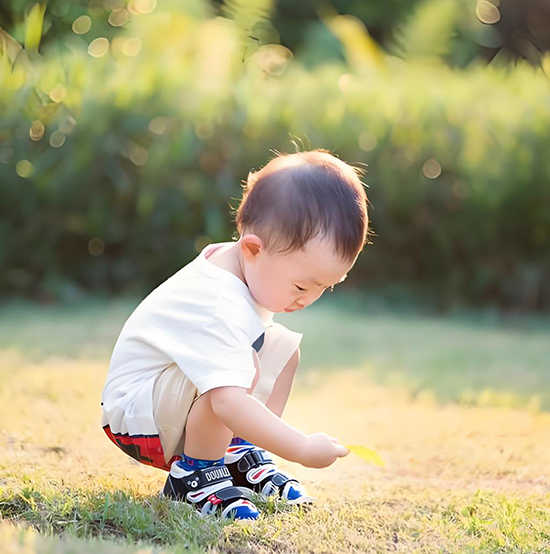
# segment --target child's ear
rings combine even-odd
[[[241,238],[242,247],[241,247],[243,256],[249,261],[253,261],[257,258],[260,253],[264,248],[263,242],[257,235],[251,234],[247,234]]]

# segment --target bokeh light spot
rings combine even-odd
[[[99,37],[90,43],[88,47],[88,54],[96,58],[101,57],[107,53],[109,48],[109,42],[107,38],[103,37]]]
[[[147,14],[153,12],[157,6],[157,0],[131,0],[130,4],[133,9],[139,14]]]
[[[278,44],[268,44],[260,47],[254,55],[258,65],[262,70],[271,75],[278,76],[282,75],[293,56],[292,52],[287,48]]]
[[[50,95],[51,100],[57,103],[63,102],[63,101],[66,97],[67,93],[67,89],[62,85],[58,83],[49,93],[49,97]]]
[[[52,147],[56,148],[60,147],[64,144],[66,139],[65,134],[58,130],[53,132],[50,136],[49,142]]]
[[[30,128],[29,133],[30,138],[34,141],[39,141],[43,136],[45,131],[45,127],[44,124],[39,120],[35,120],[32,124]]]
[[[108,21],[111,25],[115,27],[119,27],[123,26],[128,22],[129,18],[129,12],[125,9],[114,9],[109,16]]]
[[[476,10],[476,14],[478,18],[482,23],[489,24],[493,24],[499,21],[501,16],[499,10],[495,4],[486,0],[479,0],[477,4]]]
[[[23,178],[27,178],[32,174],[34,170],[34,166],[29,160],[23,159],[18,162],[15,169],[17,174],[18,175]]]
[[[346,93],[349,92],[354,80],[353,75],[349,74],[350,73],[346,73],[341,75],[338,81],[338,86],[342,93]]]
[[[148,157],[148,153],[146,149],[138,145],[134,145],[131,150],[129,157],[132,162],[137,166],[143,166],[146,162]]]
[[[432,158],[425,162],[422,169],[423,173],[426,177],[431,179],[435,179],[441,175],[442,170],[441,166],[438,161]]]
[[[378,143],[377,137],[373,134],[369,132],[364,132],[359,136],[358,141],[359,147],[364,151],[368,152],[373,151],[376,147]]]
[[[138,38],[134,37],[126,40],[122,45],[121,50],[124,55],[129,56],[134,56],[138,55],[142,48],[142,41]]]
[[[83,15],[74,20],[72,27],[73,32],[80,35],[86,33],[90,30],[92,25],[92,21],[90,17],[86,15]]]
[[[88,251],[90,255],[94,256],[98,256],[102,255],[105,249],[105,243],[101,239],[94,237],[88,243]]]
[[[157,135],[161,135],[165,133],[167,129],[169,121],[168,117],[160,116],[153,119],[149,124],[149,129],[152,133]]]

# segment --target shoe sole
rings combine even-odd
[[[190,503],[185,501],[176,500],[165,495],[161,489],[158,494],[159,498],[168,500],[173,506],[179,506],[182,504],[192,507],[194,506]],[[203,514],[202,512],[195,508],[194,511],[198,516],[199,518],[204,519],[210,517],[222,517],[218,514]],[[254,521],[259,518],[235,518],[233,521],[237,523],[248,523]],[[226,520],[231,520],[231,518],[226,517],[222,518]],[[248,489],[246,489],[247,493],[252,492]],[[238,488],[243,488],[242,486]],[[261,517],[261,511],[260,514]]]

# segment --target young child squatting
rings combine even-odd
[[[260,170],[249,174],[236,219],[239,241],[207,245],[196,258],[147,295],[127,320],[114,348],[102,397],[102,426],[108,437],[127,454],[142,463],[169,471],[163,495],[193,504],[202,514],[219,513],[223,518],[254,519],[260,515],[249,491],[265,496],[275,495],[295,504],[311,501],[298,481],[276,467],[268,452],[308,467],[323,469],[349,453],[348,449],[324,433],[306,434],[281,420],[300,357],[301,335],[273,321],[273,314],[304,309],[346,277],[366,243],[368,226],[367,197],[357,169],[322,149],[291,154],[279,154]]]

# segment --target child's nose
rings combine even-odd
[[[296,303],[300,306],[300,310],[312,304],[313,303],[321,296],[322,292],[321,293],[309,294],[308,294],[296,301]]]

